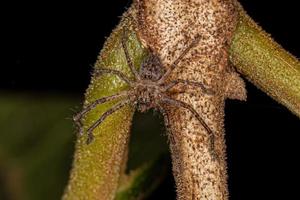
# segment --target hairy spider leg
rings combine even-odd
[[[127,33],[125,29],[123,29],[123,33],[121,39],[122,46],[124,51],[127,62],[128,65],[136,80],[140,80],[141,79],[139,74],[134,65],[133,64],[133,63],[129,55],[128,48],[127,49],[126,39]]]
[[[101,73],[112,74],[118,76],[118,77],[129,85],[132,86],[133,84],[133,82],[123,73],[117,70],[112,69],[108,68],[99,68],[101,69],[96,69],[95,74],[97,76]]]
[[[159,110],[163,116],[164,117],[165,127],[168,133],[169,130],[170,132],[170,124],[169,119],[167,113],[163,107],[163,106],[159,104],[158,106]]]
[[[114,95],[109,96],[101,98],[96,100],[90,104],[80,112],[73,117],[73,119],[77,125],[79,128],[80,126],[79,134],[82,135],[83,135],[83,125],[81,121],[83,116],[90,111],[96,107],[97,105],[102,104],[109,101],[122,97],[128,96],[128,91],[124,91],[119,93],[118,93]]]
[[[171,129],[171,127],[168,115],[166,111],[163,106],[159,104],[158,106],[160,111],[164,118],[164,121],[166,132],[169,139],[170,140],[172,140],[173,145],[175,142],[174,138],[172,134],[169,134],[169,133]]]
[[[164,87],[164,91],[167,91],[171,89],[178,84],[180,84],[187,85],[195,87],[200,87],[202,91],[206,94],[210,95],[214,95],[215,93],[212,89],[205,87],[204,84],[200,83],[201,82],[196,82],[187,80],[177,79],[172,81]]]
[[[174,99],[167,97],[169,96],[164,96],[163,99],[163,101],[171,105],[173,105],[177,107],[182,107],[190,111],[197,119],[205,129],[207,132],[209,137],[210,145],[210,149],[209,149],[213,159],[217,158],[217,156],[215,150],[215,146],[214,142],[215,138],[214,134],[212,131],[202,118],[194,108],[188,104],[179,100]]]
[[[115,105],[111,108],[102,114],[100,118],[95,122],[94,123],[87,131],[88,138],[87,139],[86,143],[89,144],[93,141],[94,137],[93,133],[94,129],[102,123],[107,117],[123,107],[131,102],[130,100],[124,100],[119,103]]]
[[[177,66],[178,64],[181,60],[191,49],[197,45],[201,38],[200,35],[196,35],[195,39],[192,42],[179,56],[170,66],[166,72],[160,79],[158,82],[160,84],[164,82],[165,80],[169,75]]]

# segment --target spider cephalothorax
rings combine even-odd
[[[151,50],[149,55],[142,64],[138,72],[130,59],[126,44],[126,32],[124,31],[121,41],[129,67],[134,76],[133,80],[131,79],[121,72],[116,70],[105,68],[97,69],[96,73],[103,73],[112,74],[117,76],[129,85],[129,90],[120,92],[111,96],[104,97],[99,99],[87,106],[79,113],[74,118],[75,122],[80,126],[80,134],[83,134],[83,130],[81,120],[84,115],[98,105],[115,99],[123,99],[118,103],[104,113],[102,115],[92,126],[88,128],[87,133],[88,135],[87,144],[91,143],[94,137],[93,134],[93,130],[102,123],[105,119],[107,117],[116,111],[129,104],[134,106],[139,111],[144,112],[153,108],[160,111],[164,117],[167,130],[169,130],[169,122],[166,110],[166,106],[173,106],[189,110],[198,120],[207,131],[210,137],[212,150],[214,147],[214,134],[195,109],[190,105],[182,101],[171,98],[169,91],[179,84],[192,86],[201,90],[207,94],[214,94],[211,90],[207,88],[201,83],[188,80],[177,79],[175,80],[167,81],[168,77],[180,61],[198,42],[200,38],[198,35],[194,40],[171,65],[170,65],[166,71],[158,56],[156,56]]]
[[[144,61],[141,66],[138,72],[134,82],[131,90],[133,94],[131,102],[134,102],[138,111],[143,112],[147,111],[152,108],[158,108],[160,102],[158,101],[161,99],[164,92],[164,88],[156,82],[162,77],[165,72],[164,68],[161,63],[158,57],[151,53]]]

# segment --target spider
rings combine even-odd
[[[181,59],[200,41],[200,35],[196,36],[194,40],[180,55],[170,66],[166,71],[158,56],[151,52],[143,62],[139,70],[136,69],[129,55],[126,43],[126,32],[124,29],[121,39],[122,47],[124,51],[127,63],[133,75],[134,79],[131,79],[121,72],[113,69],[103,68],[97,69],[96,74],[101,73],[112,74],[118,77],[129,85],[130,89],[113,95],[101,98],[88,105],[80,112],[74,116],[74,120],[80,128],[80,135],[84,134],[81,121],[86,114],[97,106],[106,102],[121,98],[124,99],[102,114],[98,120],[96,121],[88,128],[87,133],[88,137],[86,143],[89,144],[94,140],[93,130],[97,127],[109,116],[126,105],[131,104],[140,112],[145,112],[151,109],[159,110],[163,116],[165,121],[165,126],[168,131],[170,126],[165,107],[167,105],[189,110],[196,118],[206,130],[209,135],[211,150],[214,150],[214,135],[212,131],[199,114],[192,106],[182,101],[171,98],[168,94],[172,88],[179,84],[187,86],[199,87],[203,92],[210,95],[215,94],[212,90],[205,87],[202,83],[186,80],[179,79],[170,81],[166,84],[166,80],[171,73],[177,66]]]

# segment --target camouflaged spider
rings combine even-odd
[[[120,92],[111,96],[108,96],[98,99],[84,108],[81,112],[74,116],[74,120],[80,128],[80,134],[83,135],[83,127],[81,121],[83,116],[97,106],[106,102],[117,99],[122,98],[124,99],[102,114],[100,118],[89,127],[87,131],[88,138],[87,139],[87,144],[91,143],[94,139],[93,130],[97,127],[110,115],[116,111],[129,104],[134,106],[138,111],[143,112],[153,108],[159,110],[162,114],[164,116],[166,129],[169,130],[169,122],[165,108],[165,105],[169,105],[189,110],[197,119],[206,130],[209,135],[211,143],[211,148],[214,149],[214,134],[195,109],[190,105],[182,101],[171,98],[167,93],[175,86],[179,84],[192,86],[200,89],[207,94],[214,94],[211,90],[205,87],[202,83],[186,80],[179,79],[170,81],[171,82],[166,83],[167,78],[176,67],[180,61],[200,40],[200,36],[197,36],[194,40],[168,68],[168,70],[165,69],[160,60],[154,53],[150,53],[148,57],[143,62],[138,72],[133,64],[128,52],[126,44],[126,33],[124,30],[121,40],[123,50],[129,67],[134,76],[134,81],[121,72],[116,70],[107,68],[97,69],[96,73],[103,73],[116,75],[130,86],[129,90]]]

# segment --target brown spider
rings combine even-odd
[[[88,128],[87,133],[88,137],[87,144],[90,144],[94,138],[93,131],[98,126],[110,115],[116,111],[129,104],[133,105],[138,111],[143,112],[147,111],[152,108],[160,111],[164,117],[166,129],[169,130],[169,121],[164,106],[167,105],[184,108],[188,110],[193,114],[206,130],[209,135],[211,143],[211,150],[214,150],[214,134],[195,109],[190,105],[182,101],[171,98],[168,93],[172,88],[178,84],[189,85],[194,87],[198,87],[207,94],[214,94],[211,90],[207,88],[201,83],[187,80],[178,79],[166,83],[166,79],[175,68],[182,58],[199,42],[200,38],[198,35],[194,40],[169,67],[166,71],[160,60],[154,53],[150,53],[148,57],[143,62],[138,72],[137,70],[136,70],[129,55],[126,43],[125,30],[121,39],[121,41],[127,62],[130,69],[134,76],[134,81],[121,72],[116,70],[107,68],[97,69],[96,73],[104,73],[116,75],[130,86],[130,89],[126,91],[120,92],[111,96],[107,96],[96,100],[81,111],[81,112],[74,116],[74,120],[80,128],[80,135],[83,135],[83,130],[81,120],[84,115],[100,104],[113,100],[121,98],[126,98],[102,114],[102,116]]]

